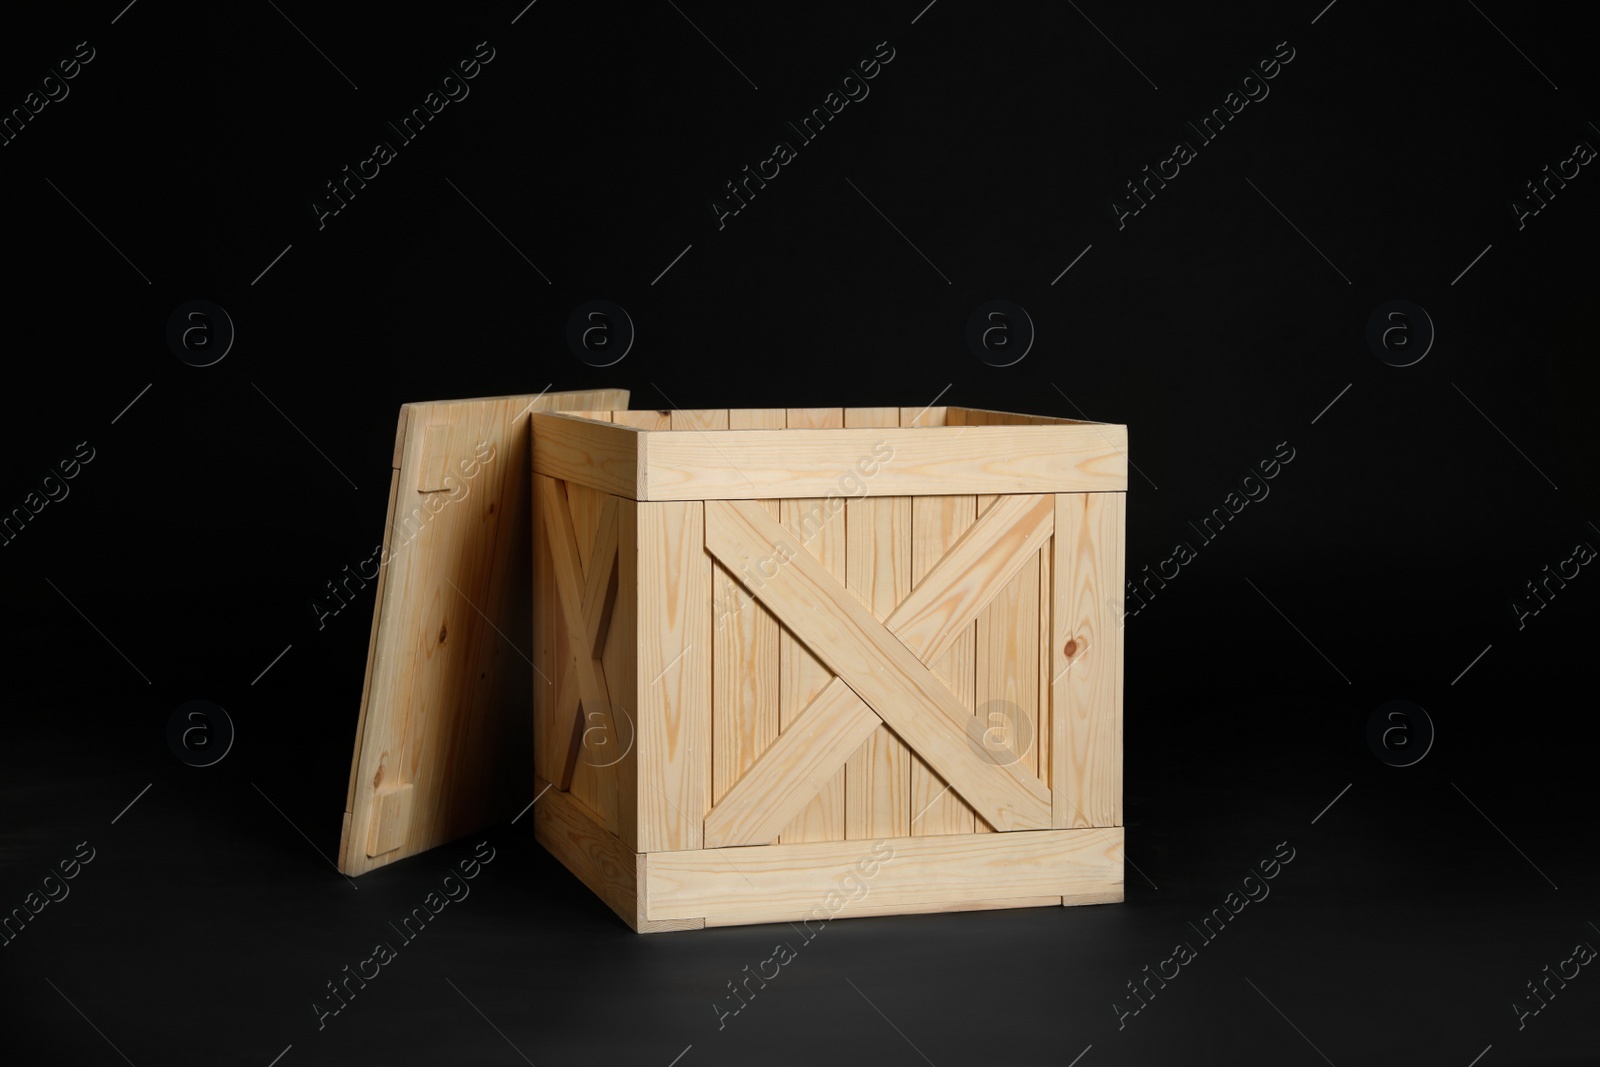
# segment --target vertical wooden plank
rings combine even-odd
[[[638,654],[637,732],[639,815],[637,852],[671,851],[702,848],[704,818],[709,809],[710,749],[712,559],[704,551],[704,511],[700,501],[642,502],[637,504],[638,590],[636,598]]]
[[[913,589],[976,518],[976,498],[971,496],[913,497],[912,504],[913,549],[912,553]],[[912,836],[972,833],[977,822],[974,811],[919,757],[913,756],[911,779]],[[965,632],[930,668],[971,712],[974,708],[975,624],[969,624]],[[903,409],[903,417],[917,413],[911,409]]]
[[[909,407],[901,408],[900,423],[901,427],[938,427],[946,425],[946,418],[947,408],[940,406],[931,406],[922,408]]]
[[[786,427],[786,408],[740,408],[728,410],[728,429],[782,429]]]
[[[779,687],[780,677],[779,625],[774,617],[748,594],[729,571],[713,563],[714,583],[712,729],[712,800],[713,806],[776,738],[780,729]],[[784,429],[784,409],[730,409],[726,425],[731,429]],[[762,502],[774,518],[780,518],[779,500]]]
[[[612,696],[612,736],[580,753],[580,760],[587,758],[611,776],[617,811],[615,834],[629,847],[638,852],[639,791],[637,777],[637,746],[639,735],[639,713],[632,695],[639,691],[639,667],[638,602],[631,592],[638,588],[638,504],[630,499],[617,499],[618,514],[617,594],[610,618],[602,658],[608,691]]]
[[[1123,635],[1121,627],[1124,569],[1125,494],[1121,493],[1057,494],[1052,637],[1052,822],[1055,827],[1122,826],[1122,757]]]
[[[806,551],[810,552],[842,585],[845,580],[845,515],[842,506],[831,512],[825,499],[788,499],[781,501],[780,519]],[[780,721],[785,729],[832,680],[832,672],[787,630],[780,631]],[[779,837],[780,843],[845,840],[845,817],[845,769],[840,768],[802,812]],[[788,409],[785,422],[789,428],[835,428],[843,426],[843,408]]]
[[[716,430],[729,428],[729,409],[679,409],[670,412],[670,429],[675,430]]]
[[[843,408],[791,408],[786,411],[787,428],[838,428],[844,426]]]
[[[1022,767],[1038,774],[1039,681],[1038,677],[1039,563],[1037,554],[1024,565],[1002,591],[980,615],[977,621],[976,701],[979,718],[989,717],[985,727],[1010,733],[1006,743],[1019,747],[1017,762]]]
[[[844,424],[846,428],[899,427],[900,411],[899,407],[854,407],[844,409]]]
[[[1052,644],[1053,554],[1053,537],[1041,547],[1038,557],[1039,567],[1037,630],[1036,638],[1037,660],[1037,694],[1035,730],[1036,768],[1039,777],[1048,786],[1050,782],[1053,721],[1051,713],[1050,683],[1053,676],[1051,649]]]
[[[532,473],[533,589],[534,709],[536,730],[535,737],[535,769],[538,776],[549,782],[559,782],[567,740],[558,736],[559,729],[556,723],[559,689],[555,683],[566,656],[566,645],[560,632],[553,565],[548,535],[545,531],[542,498],[539,483],[545,476]]]
[[[911,497],[889,497],[846,500],[846,586],[879,620],[887,618],[911,589]],[[912,751],[882,724],[846,763],[846,838],[901,837],[910,835]],[[899,408],[845,408],[845,427],[898,426]]]
[[[786,410],[779,408],[761,408],[757,409],[729,409],[728,429],[782,429],[786,427]]]

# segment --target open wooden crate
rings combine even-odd
[[[1122,900],[1122,608],[1126,427],[953,407],[566,412],[534,414],[534,723],[537,839],[637,931],[932,911],[1111,902]]]

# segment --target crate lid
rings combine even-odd
[[[339,851],[338,869],[353,876],[441,844],[517,814],[533,782],[531,727],[531,418],[532,412],[628,408],[628,390],[603,389],[407,404],[400,410],[386,520],[375,575],[360,575],[376,585],[374,613]]]

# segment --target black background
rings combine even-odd
[[[1574,1063],[1600,1060],[1600,979],[1584,971],[1519,1031],[1511,1003],[1583,939],[1600,945],[1593,793],[1595,584],[1587,567],[1518,628],[1524,584],[1600,538],[1594,471],[1597,179],[1587,166],[1519,230],[1512,199],[1597,131],[1591,27],[1577,5],[1110,5],[589,3],[357,9],[114,2],[34,12],[0,39],[5,110],[86,39],[96,56],[0,155],[7,312],[4,509],[85,440],[96,458],[0,552],[7,615],[0,907],[9,910],[82,839],[97,858],[0,956],[0,1061],[8,1063],[658,1063],[1173,1063]],[[964,404],[1128,424],[1128,573],[1155,565],[1281,441],[1296,459],[1126,626],[1127,902],[1122,905],[834,922],[721,1030],[712,1004],[794,932],[784,925],[637,938],[534,843],[530,819],[484,831],[497,855],[463,900],[321,1032],[308,1005],[472,848],[463,841],[350,882],[332,870],[370,622],[371,594],[319,628],[310,601],[380,541],[395,414],[401,402],[600,386],[629,387],[636,407]],[[896,50],[869,89],[720,231],[708,201],[883,40]],[[309,203],[481,40],[496,51],[469,89],[320,230]],[[1282,840],[1297,854],[1260,901],[1120,1031],[1114,1003]],[[1122,230],[1109,202],[1284,40],[1295,58]],[[191,769],[166,747],[168,713],[196,697],[224,705],[240,732],[224,762]],[[567,314],[595,297],[625,306],[639,334],[626,360],[598,370],[566,347]],[[238,337],[220,364],[189,367],[164,342],[168,314],[191,298],[224,306]],[[991,298],[1026,307],[1038,336],[1022,362],[998,369],[966,347],[967,316]],[[1369,714],[1394,698],[1426,708],[1438,737],[1421,763],[1392,768],[1367,746]],[[1391,367],[1366,342],[1368,315],[1396,298],[1425,307],[1438,335],[1421,363]]]

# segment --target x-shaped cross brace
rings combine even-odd
[[[704,829],[706,847],[771,843],[881,722],[887,725],[996,830],[1047,828],[1051,825],[1051,792],[1019,763],[1004,765],[983,757],[982,725],[926,666],[937,660],[1053,532],[1054,500],[1048,495],[1000,497],[957,542],[888,618],[880,622],[757,503],[734,500],[705,502],[705,547],[732,573],[754,574],[749,591],[835,673],[835,677],[708,814]]]
[[[556,722],[571,722],[557,788],[568,791],[581,746],[586,719],[594,719],[608,738],[614,735],[610,700],[600,657],[602,653],[617,590],[618,510],[616,497],[605,496],[587,569],[582,568],[565,486],[554,480],[540,477],[541,509],[554,563],[554,576],[572,658],[571,667],[556,695]],[[579,575],[583,575],[584,587],[579,589]]]

